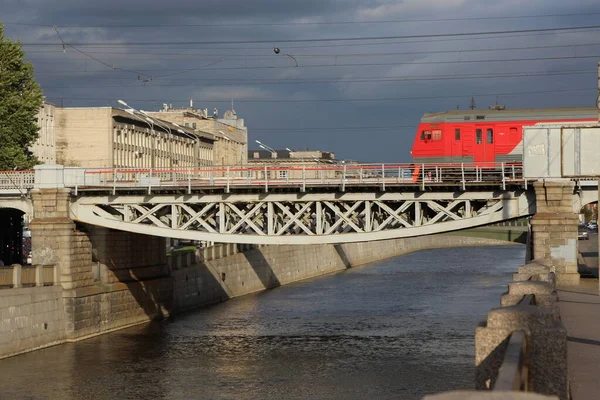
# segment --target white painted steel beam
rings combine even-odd
[[[217,202],[215,196],[185,196],[176,198],[172,196],[119,196],[112,198],[87,196],[75,200],[71,207],[72,218],[81,222],[124,231],[191,240],[201,240],[226,243],[298,244],[338,243],[379,240],[424,235],[463,229],[533,214],[535,205],[531,193],[519,192],[484,193],[478,192],[453,194],[443,193],[424,193],[350,194],[346,196],[342,194],[282,195],[261,194],[258,198],[251,196],[221,195]]]

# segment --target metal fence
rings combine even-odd
[[[195,188],[200,187],[225,188],[228,192],[230,188],[260,187],[266,190],[272,186],[290,186],[306,188],[308,186],[341,186],[342,192],[346,186],[376,185],[385,190],[386,185],[410,185],[423,188],[430,185],[450,184],[465,187],[472,184],[499,184],[504,187],[508,184],[523,183],[522,164],[486,163],[482,164],[331,164],[324,165],[271,164],[244,166],[210,167],[170,169],[160,168],[117,168],[113,169],[99,168],[64,168],[63,173],[65,186],[77,189],[98,188],[129,188],[142,187],[150,190],[154,187],[169,188]]]
[[[32,170],[28,170],[24,171],[0,171],[0,193],[26,193],[30,189],[34,187],[35,172]]]

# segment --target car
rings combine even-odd
[[[578,234],[578,239],[581,240],[589,240],[589,237],[588,232],[584,231],[579,231]]]

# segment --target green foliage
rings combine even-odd
[[[39,136],[36,115],[43,101],[42,91],[39,85],[34,79],[33,67],[31,63],[24,61],[24,53],[21,48],[21,44],[4,38],[2,25],[0,23],[0,170],[31,168],[38,163],[37,159],[28,149]]]

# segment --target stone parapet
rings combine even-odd
[[[526,344],[525,367],[529,370],[526,385],[528,391],[555,396],[561,400],[568,400],[567,361],[567,333],[560,319],[558,300],[553,277],[555,268],[551,260],[541,260],[519,267],[518,278],[530,277],[526,280],[510,282],[507,293],[502,296],[501,303],[502,307],[491,310],[488,314],[487,320],[481,323],[476,329],[475,342],[476,362],[476,390],[489,390],[495,386],[500,369],[503,364],[506,350],[512,334],[517,331],[524,331]],[[524,299],[529,299],[530,294],[533,298],[533,303],[525,303]]]
[[[422,400],[558,400],[558,396],[548,396],[534,393],[516,392],[494,392],[472,391],[455,391],[457,392],[452,392],[426,396]]]

